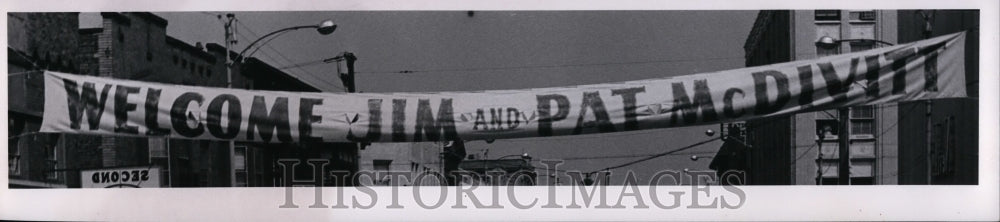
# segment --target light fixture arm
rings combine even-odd
[[[884,44],[890,46],[894,46],[895,44],[888,42],[876,39],[841,39],[839,40],[829,36],[823,36],[815,42],[816,46],[823,48],[829,49],[839,47],[841,42],[872,42]]]
[[[841,40],[837,40],[838,43],[843,42],[864,42],[868,41],[880,43],[890,46],[894,46],[895,44],[881,40],[875,39],[845,39]]]
[[[267,34],[263,36],[251,43],[243,50],[237,55],[236,59],[239,61],[243,61],[244,57],[244,54],[256,44],[268,37],[281,33],[305,28],[319,28],[319,25],[305,25],[299,26],[289,27],[277,30]],[[231,66],[237,63],[234,62]]]

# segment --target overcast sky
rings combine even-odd
[[[418,92],[537,88],[635,80],[731,69],[743,67],[743,44],[752,26],[757,11],[476,11],[470,15],[467,11],[444,11],[422,12],[381,11],[377,12],[234,12],[239,20],[237,52],[263,34],[286,27],[318,23],[326,19],[333,19],[339,26],[334,33],[324,36],[308,29],[283,34],[253,55],[277,67],[287,67],[305,63],[309,65],[284,70],[325,91],[343,92],[334,64],[310,63],[349,51],[357,56],[357,89],[364,92]],[[641,158],[607,158],[616,156],[653,154],[711,139],[703,133],[707,129],[718,130],[718,125],[574,136],[502,140],[489,144],[479,141],[469,143],[469,153],[481,153],[488,148],[490,158],[526,152],[537,159],[599,157],[594,159],[567,161],[560,169],[588,171],[596,170]],[[168,34],[193,45],[197,42],[222,43],[224,38],[223,23],[215,17],[226,12],[154,12],[168,20]],[[707,169],[710,159],[691,161],[690,154],[661,157],[625,168],[635,170],[642,184],[655,172],[667,169]],[[100,27],[100,14],[82,13],[81,28]],[[711,156],[722,144],[714,142],[684,152]]]

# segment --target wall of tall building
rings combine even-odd
[[[776,11],[761,11],[745,45],[747,66],[754,66],[817,58],[823,56],[865,50],[882,45],[849,43],[844,43],[839,47],[828,49],[818,47],[814,44],[821,36],[829,36],[838,39],[875,39],[890,42],[896,41],[896,16],[894,11],[846,10],[801,10],[789,11],[780,10]],[[752,146],[748,183],[762,185],[797,184],[805,185],[818,183],[821,174],[825,185],[837,180],[837,141],[832,134],[821,140],[816,134],[817,124],[835,121],[837,109],[747,121],[749,141]],[[852,180],[857,184],[895,184],[897,139],[894,130],[896,119],[895,104],[852,108],[850,127],[854,130],[850,136],[852,167]],[[824,155],[820,157],[820,149]]]
[[[899,184],[978,184],[979,134],[978,128],[979,120],[978,106],[979,76],[979,10],[899,10],[899,38],[901,43],[916,41],[932,37],[967,31],[965,50],[965,70],[966,86],[968,98],[936,99],[925,101],[904,102],[899,105],[900,121],[898,131],[901,138],[910,138],[901,140],[899,154]],[[928,107],[931,112],[927,115]]]
[[[747,133],[748,141],[752,141],[751,155],[747,175],[747,184],[766,185],[773,185],[790,184],[794,170],[794,165],[787,162],[792,154],[791,150],[790,135],[792,131],[791,116],[777,116],[767,118],[747,121]],[[792,45],[793,29],[789,28],[793,19],[791,11],[777,10],[778,11],[762,10],[759,14],[745,46],[746,56],[746,67],[757,66],[792,61],[795,56]]]

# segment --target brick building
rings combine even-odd
[[[218,87],[226,87],[225,47],[212,43],[191,45],[165,34],[168,21],[151,13],[107,13],[101,13],[102,23],[100,28],[78,29],[78,13],[8,13],[8,31],[11,41],[8,52],[23,56],[10,58],[9,121],[11,135],[23,135],[8,140],[11,187],[80,187],[80,170],[140,166],[158,167],[161,171],[160,186],[171,187],[281,186],[281,170],[275,163],[278,158],[325,158],[333,160],[329,168],[357,170],[357,148],[352,144],[238,144],[232,149],[228,142],[216,141],[37,133],[41,120],[43,92],[40,72],[25,71],[52,70],[96,76],[173,84]],[[319,90],[255,58],[249,58],[233,72],[233,88],[315,92]]]
[[[78,71],[77,46],[79,39],[77,35],[78,13],[7,13],[8,37],[8,163],[9,188],[67,187],[67,175],[56,170],[79,163],[66,162],[67,155],[63,136],[37,133],[40,126],[43,104],[42,77],[32,70],[45,69],[72,72]]]
[[[422,172],[435,172],[439,173],[443,171],[441,156],[443,145],[437,142],[425,142],[421,143],[373,143],[359,152],[359,170],[378,172],[408,172],[412,175],[411,180],[418,174]],[[381,185],[439,185],[437,181],[394,181],[388,177],[377,178],[372,184]]]

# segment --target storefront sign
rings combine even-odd
[[[965,97],[964,62],[964,32],[917,42],[860,52],[764,66],[665,78],[568,87],[468,92],[416,93],[316,93],[261,91],[171,85],[49,72],[45,74],[45,107],[42,131],[49,132],[136,136],[165,136],[174,138],[266,142],[392,142],[495,139],[590,134],[698,125],[852,106],[935,98]]]
[[[160,169],[157,167],[132,167],[130,168],[114,168],[108,169],[86,170],[81,170],[81,188],[135,188],[160,187]]]

